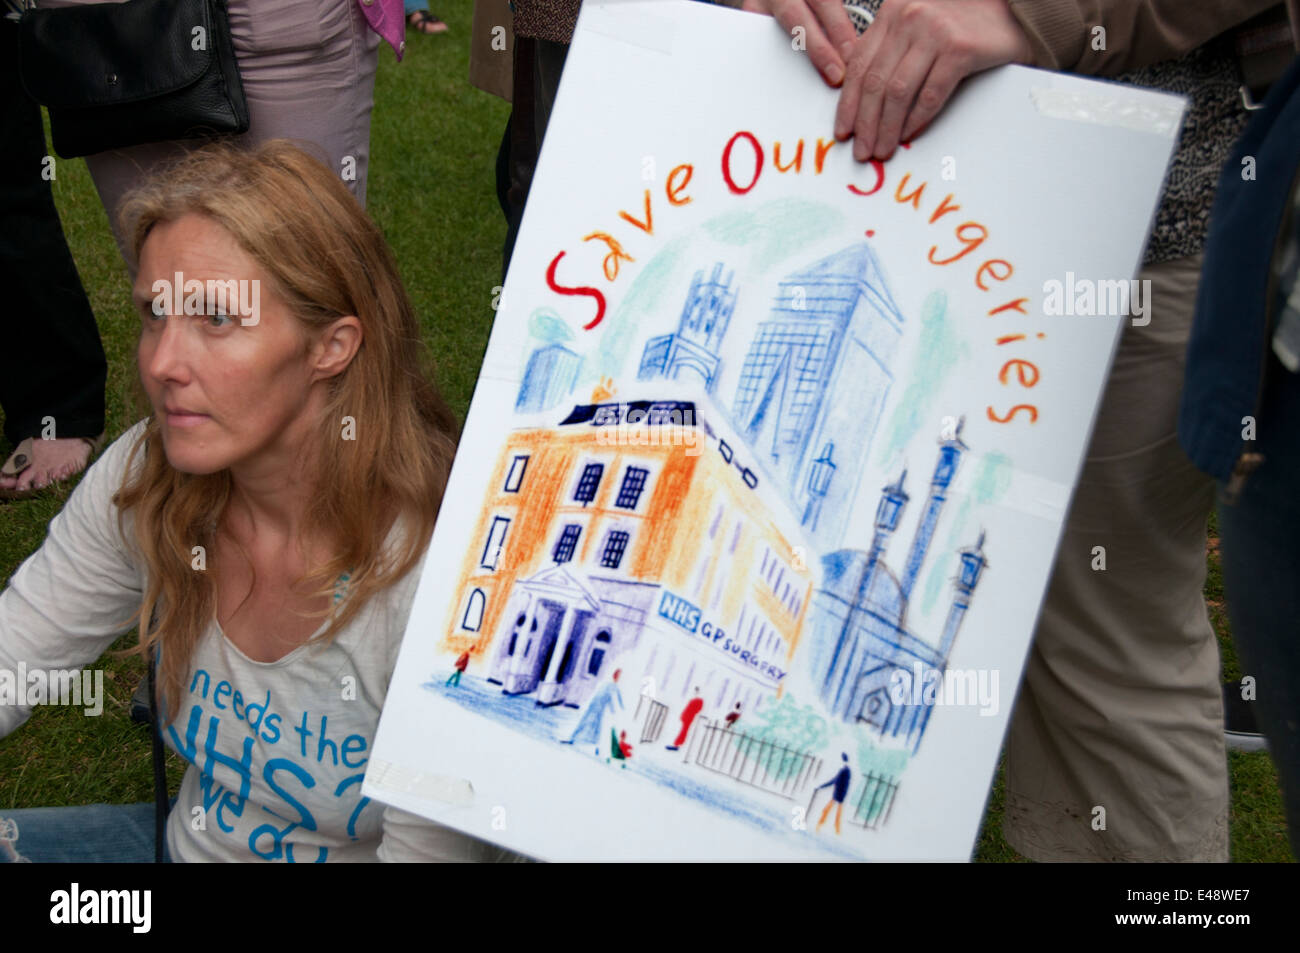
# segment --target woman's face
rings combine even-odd
[[[143,327],[138,350],[139,372],[156,416],[169,463],[182,472],[201,474],[268,463],[290,464],[296,460],[311,429],[314,381],[319,379],[319,353],[305,327],[275,294],[262,271],[221,227],[202,215],[189,214],[153,227],[141,250],[134,296]],[[185,295],[183,288],[193,280],[203,283],[202,299]],[[255,312],[239,314],[240,293],[245,304],[257,303]],[[218,296],[222,288],[229,293],[223,314]],[[174,313],[178,295],[182,313]]]

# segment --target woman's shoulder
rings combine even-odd
[[[115,537],[118,512],[113,498],[123,483],[132,449],[143,433],[148,423],[146,418],[130,427],[112,442],[87,469],[71,495],[51,521],[51,528],[66,523],[70,526],[91,527]],[[135,466],[142,464],[142,455],[137,455]]]
[[[83,482],[87,482],[96,477],[96,483],[113,484],[114,492],[126,474],[126,470],[132,451],[147,429],[151,418],[144,418],[129,427],[108,445],[100,456],[89,468]],[[136,468],[143,463],[143,455],[137,453],[135,461]]]

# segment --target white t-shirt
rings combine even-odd
[[[190,763],[167,825],[168,847],[173,861],[271,860],[304,863],[327,861],[490,860],[504,856],[496,848],[456,831],[360,796],[361,782],[420,573],[420,565],[371,601],[327,644],[305,644],[274,663],[253,662],[227,640],[214,619],[197,646],[178,716],[163,732],[164,740]],[[112,497],[120,486],[131,446],[144,428],[143,420],[116,440],[90,469],[50,526],[46,541],[14,574],[0,598],[0,670],[69,670],[89,666],[128,626],[123,624],[140,605],[146,579],[127,524],[124,539]],[[0,705],[0,738],[15,730],[31,714],[23,693],[19,704]]]

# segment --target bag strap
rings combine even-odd
[[[159,714],[156,677],[157,661],[153,647],[148,652],[148,685],[151,723],[155,808],[155,863],[162,863],[164,858],[166,823],[170,808],[170,800],[168,796],[165,767],[165,750],[161,732],[161,720]],[[149,632],[154,629],[157,619],[157,610],[155,606],[149,625]]]
[[[155,660],[151,649],[149,660],[149,671],[148,675],[150,699],[155,805],[155,863],[163,863],[166,822],[169,809],[169,800],[167,794],[164,757],[164,748],[160,729],[156,693]]]
[[[1234,51],[1243,80],[1242,95],[1247,109],[1258,108],[1269,88],[1285,71],[1296,54],[1296,41],[1286,5],[1279,4],[1250,19],[1237,28],[1233,36]]]

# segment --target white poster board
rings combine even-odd
[[[1129,290],[1182,115],[1181,98],[1014,66],[971,79],[927,132],[883,163],[860,164],[830,134],[836,98],[772,19],[685,1],[584,3],[471,410],[366,774],[364,793],[542,859],[969,858],[1106,371],[1123,321],[1149,303]]]

